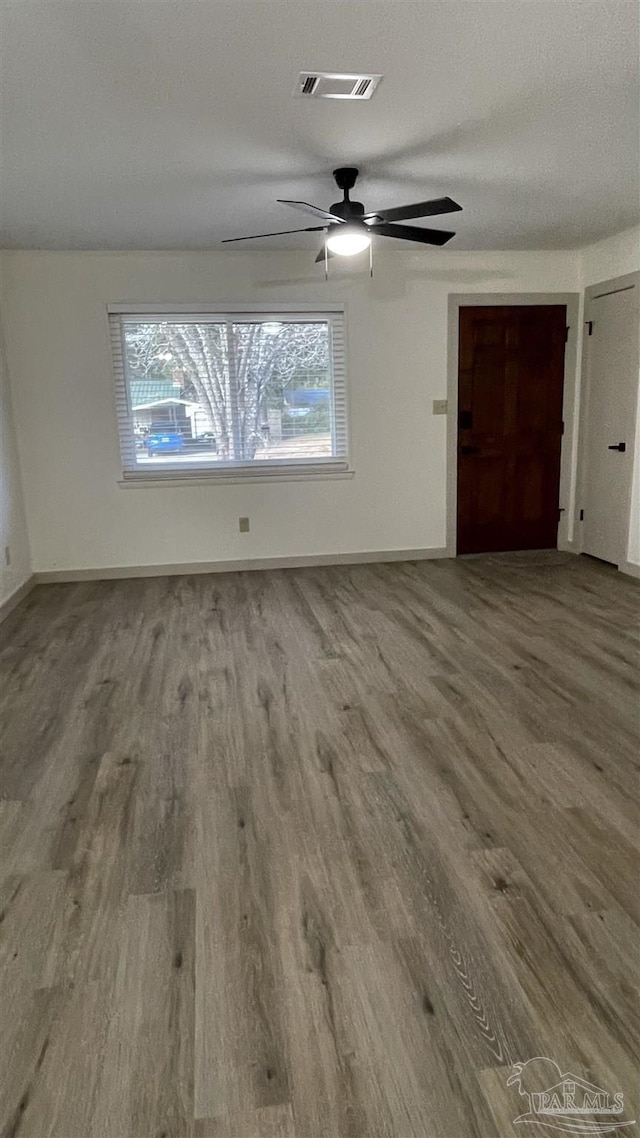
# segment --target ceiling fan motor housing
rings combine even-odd
[[[364,205],[359,202],[354,202],[347,199],[331,205],[330,212],[346,221],[358,220],[365,214]]]

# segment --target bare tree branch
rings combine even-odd
[[[260,439],[260,427],[266,420],[266,399],[269,394],[282,393],[295,377],[306,371],[327,369],[329,360],[327,324],[320,321],[228,322],[174,323],[166,321],[128,324],[126,338],[127,364],[131,374],[141,378],[179,379],[183,392],[191,389],[213,424],[219,455],[240,461],[253,458]]]

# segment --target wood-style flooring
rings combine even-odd
[[[584,557],[532,554],[427,562],[39,586],[0,629],[2,946],[0,1134],[5,1138],[508,1138],[553,1132],[513,1122],[528,1102],[508,1080],[512,1064],[539,1056],[626,1099],[624,1119],[632,1119],[640,1036],[637,926],[638,584]]]

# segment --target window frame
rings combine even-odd
[[[280,304],[263,307],[257,303],[185,304],[120,303],[107,305],[107,313],[122,473],[121,486],[202,484],[212,482],[280,481],[351,477],[348,396],[345,356],[346,352],[345,307],[343,303],[326,303],[320,304]],[[215,321],[257,322],[310,321],[326,322],[329,328],[332,393],[331,407],[332,435],[338,453],[332,456],[301,459],[227,461],[192,463],[188,467],[167,461],[157,466],[145,468],[137,464],[132,406],[125,368],[124,331],[127,322],[140,322],[145,318],[180,322]]]

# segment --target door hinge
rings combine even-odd
[[[579,520],[582,521],[584,520],[584,509],[580,509],[579,516]]]
[[[592,336],[593,332],[593,322],[594,321],[590,320],[585,322],[588,330],[588,336]]]
[[[570,326],[566,326],[565,329],[565,343],[567,343],[569,338]]]
[[[564,435],[565,431],[565,424],[563,420],[561,423],[561,435]]]

